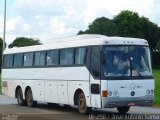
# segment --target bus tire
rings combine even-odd
[[[18,104],[19,105],[23,106],[26,105],[26,102],[23,98],[22,89],[20,87],[17,91],[16,95]]]
[[[131,106],[126,106],[124,107],[117,107],[117,111],[118,110],[120,114],[125,114],[129,111],[130,107]]]
[[[37,101],[35,101],[33,100],[33,96],[31,88],[29,88],[26,93],[26,98],[27,106],[30,107],[35,107],[37,105]]]
[[[78,97],[78,109],[81,114],[87,114],[89,109],[86,104],[86,101],[85,96],[83,92],[81,92]]]

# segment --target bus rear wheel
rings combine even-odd
[[[22,89],[20,87],[17,91],[16,95],[18,104],[22,106],[26,105],[26,102],[23,98]]]
[[[34,101],[33,98],[32,90],[29,88],[26,93],[26,98],[27,106],[31,107],[35,107],[37,105],[37,101]]]
[[[117,111],[118,110],[120,114],[125,114],[129,111],[130,107],[131,106],[126,106],[124,107],[117,107]]]
[[[86,102],[85,96],[84,93],[80,93],[78,97],[78,109],[81,114],[85,114],[88,113],[89,108],[87,107]]]

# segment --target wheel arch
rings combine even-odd
[[[26,94],[28,89],[31,89],[32,90],[30,86],[27,86],[25,89],[25,100],[26,98]]]
[[[74,105],[78,105],[78,96],[80,93],[84,93],[82,89],[79,88],[75,91],[74,96]]]
[[[18,90],[19,89],[23,90],[22,89],[20,85],[18,85],[15,90],[15,98],[17,98],[17,94]],[[23,95],[23,92],[22,93]]]

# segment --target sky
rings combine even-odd
[[[148,18],[153,22],[160,26],[160,0],[7,0],[7,11],[6,34],[6,41],[8,45],[17,37],[29,37],[37,39],[38,38],[41,42],[45,43],[49,43],[53,42],[55,38],[61,38],[69,36],[73,36],[77,34],[78,31],[87,29],[89,24],[90,24],[97,18],[103,16],[112,19],[115,15],[119,14],[123,10],[130,10],[134,12],[138,12],[139,16],[144,16]],[[3,38],[3,27],[4,5],[4,0],[0,0],[0,37]]]

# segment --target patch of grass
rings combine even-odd
[[[155,104],[156,106],[160,106],[160,69],[158,70],[159,69],[154,69],[153,72],[154,77],[155,81]]]

